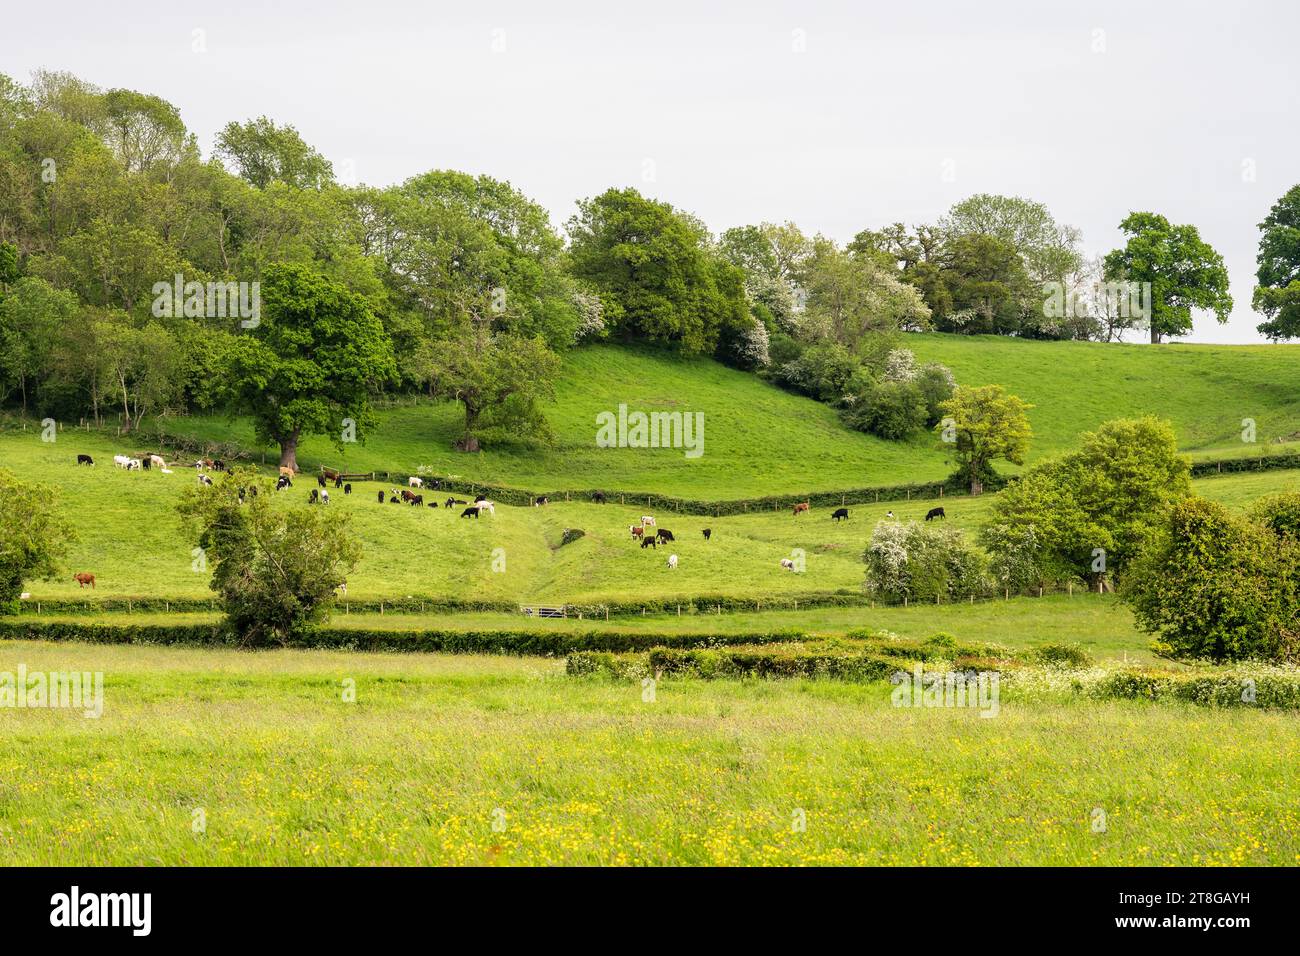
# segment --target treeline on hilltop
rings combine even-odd
[[[174,106],[157,96],[120,89],[104,91],[70,74],[39,71],[26,86],[0,74],[0,404],[61,418],[116,416],[127,432],[159,413],[220,410],[252,416],[261,441],[278,443],[287,464],[306,435],[364,439],[377,393],[421,394],[460,402],[465,422],[456,447],[473,451],[486,442],[549,440],[542,404],[552,396],[559,354],[583,341],[606,338],[707,355],[838,407],[849,426],[894,439],[933,424],[954,386],[947,368],[916,365],[902,336],[920,330],[1111,341],[1138,327],[1157,340],[1189,331],[1192,309],[1209,309],[1225,320],[1231,304],[1221,257],[1194,230],[1149,212],[1125,218],[1126,246],[1101,259],[1084,260],[1078,230],[1056,222],[1044,205],[1015,197],[973,195],[933,225],[865,229],[845,246],[787,223],[739,226],[714,237],[694,216],[631,189],[613,188],[579,202],[562,238],[543,208],[505,181],[438,169],[386,188],[340,184],[330,163],[292,128],[262,118],[226,125],[206,157]],[[1300,334],[1300,197],[1300,186],[1281,199],[1263,225],[1256,307],[1269,319],[1261,328],[1276,338]],[[1150,308],[1133,310],[1112,288],[1116,282],[1149,285]]]

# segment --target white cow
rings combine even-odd
[[[128,462],[126,466],[127,470],[141,470],[143,465],[142,461],[139,459],[128,459]]]
[[[656,522],[654,516],[643,515],[641,518],[642,527],[652,527],[656,526]]]
[[[784,558],[779,562],[782,568],[793,572],[795,568],[794,562],[792,559]]]
[[[209,476],[204,474],[199,474],[197,477],[198,484],[202,486],[213,486],[213,481]]]
[[[476,502],[475,505],[481,512],[486,511],[491,514],[495,515],[494,502],[485,500]]]
[[[675,554],[671,554],[667,560],[667,564],[670,569],[676,569],[678,562],[678,556]]]
[[[421,478],[414,476],[408,478],[408,486],[412,488],[423,488],[423,482]]]
[[[166,473],[166,462],[160,455],[151,454],[149,457],[150,462]]]
[[[113,459],[115,466],[124,469],[128,468],[131,461],[130,456],[120,455],[115,455]]]
[[[329,504],[329,495],[327,490],[320,490],[320,502],[323,504]]]

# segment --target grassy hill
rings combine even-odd
[[[600,344],[569,353],[548,418],[559,438],[555,446],[494,448],[472,456],[451,451],[461,421],[458,407],[445,403],[390,408],[380,412],[380,424],[363,445],[347,445],[341,453],[320,437],[304,442],[299,461],[308,469],[322,463],[366,471],[413,472],[421,466],[467,479],[549,491],[598,487],[698,498],[733,498],[941,480],[954,465],[927,434],[904,443],[887,442],[844,428],[832,409],[706,359],[685,360],[657,351]],[[1235,456],[1280,450],[1271,439],[1300,432],[1300,348],[1283,346],[1146,346],[936,335],[910,335],[907,341],[922,361],[940,361],[952,367],[961,384],[1000,383],[1033,404],[1030,461],[1070,449],[1079,434],[1111,418],[1153,413],[1173,421],[1182,446],[1194,455]],[[617,411],[621,403],[632,411],[703,412],[705,421],[703,455],[688,459],[682,449],[596,448],[597,414]],[[219,418],[196,417],[165,422],[167,430],[253,446],[251,428]],[[1242,443],[1242,419],[1256,420],[1257,443]]]
[[[861,554],[873,524],[891,510],[901,519],[921,519],[934,500],[855,505],[847,522],[833,523],[824,507],[794,518],[786,509],[718,518],[656,512],[659,527],[673,531],[677,540],[666,549],[644,550],[632,543],[628,528],[645,509],[630,505],[559,502],[543,508],[498,506],[496,515],[477,520],[460,518],[460,509],[378,505],[375,493],[389,485],[359,481],[350,497],[333,491],[330,507],[350,513],[365,550],[363,562],[348,583],[352,600],[449,597],[470,600],[552,603],[597,603],[609,601],[682,600],[709,594],[762,599],[806,592],[857,591],[862,581]],[[63,580],[30,584],[35,599],[80,597],[89,600],[126,597],[209,598],[208,575],[192,569],[191,542],[181,534],[175,504],[182,490],[195,482],[193,470],[126,472],[111,466],[112,454],[125,446],[107,436],[65,431],[55,443],[43,443],[35,433],[0,433],[0,465],[58,488],[60,507],[77,532]],[[1269,471],[1225,475],[1196,482],[1199,493],[1240,506],[1263,494],[1297,488],[1297,472]],[[944,499],[950,525],[973,532],[984,520],[993,497]],[[305,477],[274,500],[284,508],[305,508],[312,479]],[[795,575],[781,569],[779,562],[796,549],[804,550],[807,572]],[[95,591],[80,590],[70,576],[88,570],[99,577]],[[587,536],[562,548],[558,544],[565,528],[582,528]],[[93,469],[74,464],[77,452],[93,453],[98,463]],[[666,553],[678,553],[680,566],[672,572],[665,565]],[[505,571],[494,570],[495,548],[505,557]],[[700,531],[711,527],[713,540],[705,543]]]

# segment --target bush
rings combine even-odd
[[[562,534],[560,546],[564,546],[580,539],[585,536],[585,532],[580,529],[565,529]]]
[[[1300,675],[1293,669],[1269,668],[1247,668],[1212,673],[1164,674],[1133,670],[1116,671],[1105,676],[1092,687],[1091,695],[1098,698],[1176,701],[1204,706],[1300,709]]]
[[[1087,667],[1092,664],[1092,657],[1077,645],[1070,644],[1048,643],[1034,648],[1030,653],[1031,659],[1037,662],[1061,668],[1076,669]]]
[[[1294,653],[1295,636],[1300,630],[1300,611],[1295,598],[1299,548],[1275,536],[1267,526],[1239,517],[1218,503],[1192,497],[1173,507],[1155,540],[1124,579],[1120,597],[1132,607],[1139,626],[1157,635],[1171,657],[1222,661],[1252,659],[1282,661]]]
[[[913,381],[884,381],[876,384],[866,392],[851,397],[852,401],[841,413],[842,420],[850,427],[887,440],[901,440],[925,427],[927,415],[925,401],[919,388]]]
[[[833,654],[796,651],[777,651],[677,650],[663,648],[650,651],[648,662],[652,673],[708,679],[741,678],[820,678],[856,682],[866,682],[886,679],[901,667],[899,661],[859,654]]]
[[[864,556],[867,567],[865,590],[876,598],[892,602],[913,601],[958,600],[984,593],[987,589],[983,560],[979,553],[967,544],[962,533],[954,528],[932,526],[913,521],[905,523],[882,521],[876,525]]]

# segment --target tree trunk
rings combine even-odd
[[[124,433],[130,433],[132,425],[132,418],[129,405],[127,388],[124,380],[122,380],[122,390],[123,400],[124,420],[125,426]]]
[[[296,451],[300,436],[301,429],[295,429],[291,434],[280,440],[281,451],[280,462],[280,467],[289,467],[297,474],[298,468],[296,457]]]
[[[480,415],[480,410],[467,402],[465,406],[466,410],[464,434],[455,444],[455,450],[465,452],[477,452],[481,449],[478,437],[474,434]]]
[[[1159,332],[1153,324],[1151,328],[1151,344],[1160,344],[1161,340],[1161,336]]]

